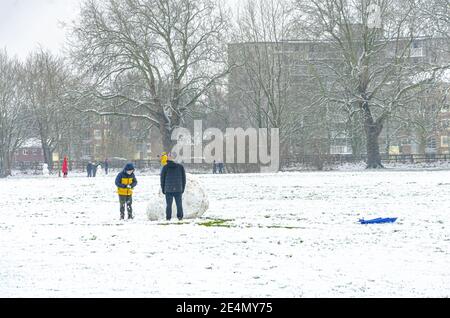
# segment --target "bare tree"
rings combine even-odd
[[[287,144],[300,129],[300,120],[303,114],[301,107],[298,84],[291,80],[295,70],[295,63],[291,56],[289,38],[293,36],[292,27],[294,18],[292,1],[270,0],[247,0],[239,12],[233,39],[234,43],[229,45],[229,60],[235,67],[230,76],[230,83],[233,93],[230,99],[237,114],[230,114],[237,121],[244,116],[247,125],[268,128],[278,128],[280,132],[280,140],[283,156],[286,152]]]
[[[446,38],[450,38],[450,4],[448,0],[419,0],[418,4],[425,19],[427,28],[427,31],[438,35]]]
[[[47,51],[42,49],[30,55],[27,60],[25,65],[26,81],[26,99],[29,110],[30,109],[37,132],[41,141],[44,157],[44,161],[49,165],[49,169],[53,167],[52,153],[59,147],[61,142],[69,132],[70,126],[70,122],[75,119],[70,115],[70,111],[66,94],[71,75],[65,66],[62,59],[54,56]]]
[[[214,0],[109,0],[105,1],[87,0],[83,4],[80,23],[73,28],[72,55],[74,61],[87,77],[89,89],[82,93],[80,97],[92,96],[104,100],[114,100],[113,106],[109,103],[97,105],[100,107],[84,107],[85,110],[105,116],[112,115],[143,119],[160,131],[164,149],[171,149],[171,134],[174,129],[182,124],[185,116],[212,85],[226,74],[223,40],[227,27],[227,19],[221,7]],[[84,104],[86,99],[80,99]]]
[[[23,77],[24,74],[23,67],[18,60],[9,58],[6,51],[0,51],[0,177],[5,177],[11,174],[13,156],[15,152],[29,135],[29,119],[27,115],[24,98]]]
[[[419,36],[424,33],[420,12],[414,1],[372,0],[349,1],[345,0],[298,0],[300,31],[320,41],[325,41],[332,45],[341,58],[334,63],[322,66],[331,70],[338,84],[332,89],[324,91],[327,100],[346,107],[350,116],[360,112],[361,123],[364,128],[367,154],[367,168],[382,168],[378,139],[387,118],[408,105],[427,85],[433,84],[440,74],[448,65],[438,65],[425,60],[413,61],[417,50],[414,46]]]
[[[425,155],[427,142],[430,137],[436,136],[441,128],[447,129],[448,127],[442,127],[441,118],[442,111],[448,107],[448,85],[440,85],[431,89],[430,89],[412,102],[410,110],[407,114],[406,121],[404,116],[401,117],[404,126],[412,132],[410,135],[412,140],[414,140],[419,146],[418,152]],[[446,121],[445,124],[449,124]]]

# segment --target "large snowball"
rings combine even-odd
[[[184,218],[191,219],[202,216],[207,210],[209,206],[209,202],[206,193],[195,176],[191,174],[186,174],[186,186],[185,191],[183,194],[183,208]],[[165,197],[162,193],[159,185],[151,189],[150,198],[150,202],[147,208],[147,215],[149,220],[153,221],[166,219],[165,211],[166,207]],[[176,218],[177,209],[176,208],[175,199],[172,208],[172,218]]]

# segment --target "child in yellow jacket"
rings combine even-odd
[[[124,219],[125,215],[125,204],[127,207],[128,215],[128,219],[133,219],[132,208],[132,199],[133,189],[137,184],[137,180],[134,174],[135,169],[133,163],[128,163],[124,168],[122,172],[119,173],[116,178],[115,183],[118,189],[119,198],[120,204],[120,219]]]

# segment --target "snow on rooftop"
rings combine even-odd
[[[23,144],[22,143],[21,148],[38,148],[42,147],[41,140],[37,138],[31,138],[26,140],[25,140]]]

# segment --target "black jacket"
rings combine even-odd
[[[160,178],[161,184],[161,188],[163,193],[183,193],[185,189],[186,181],[186,176],[184,167],[181,165],[169,160],[166,165],[162,169]]]

